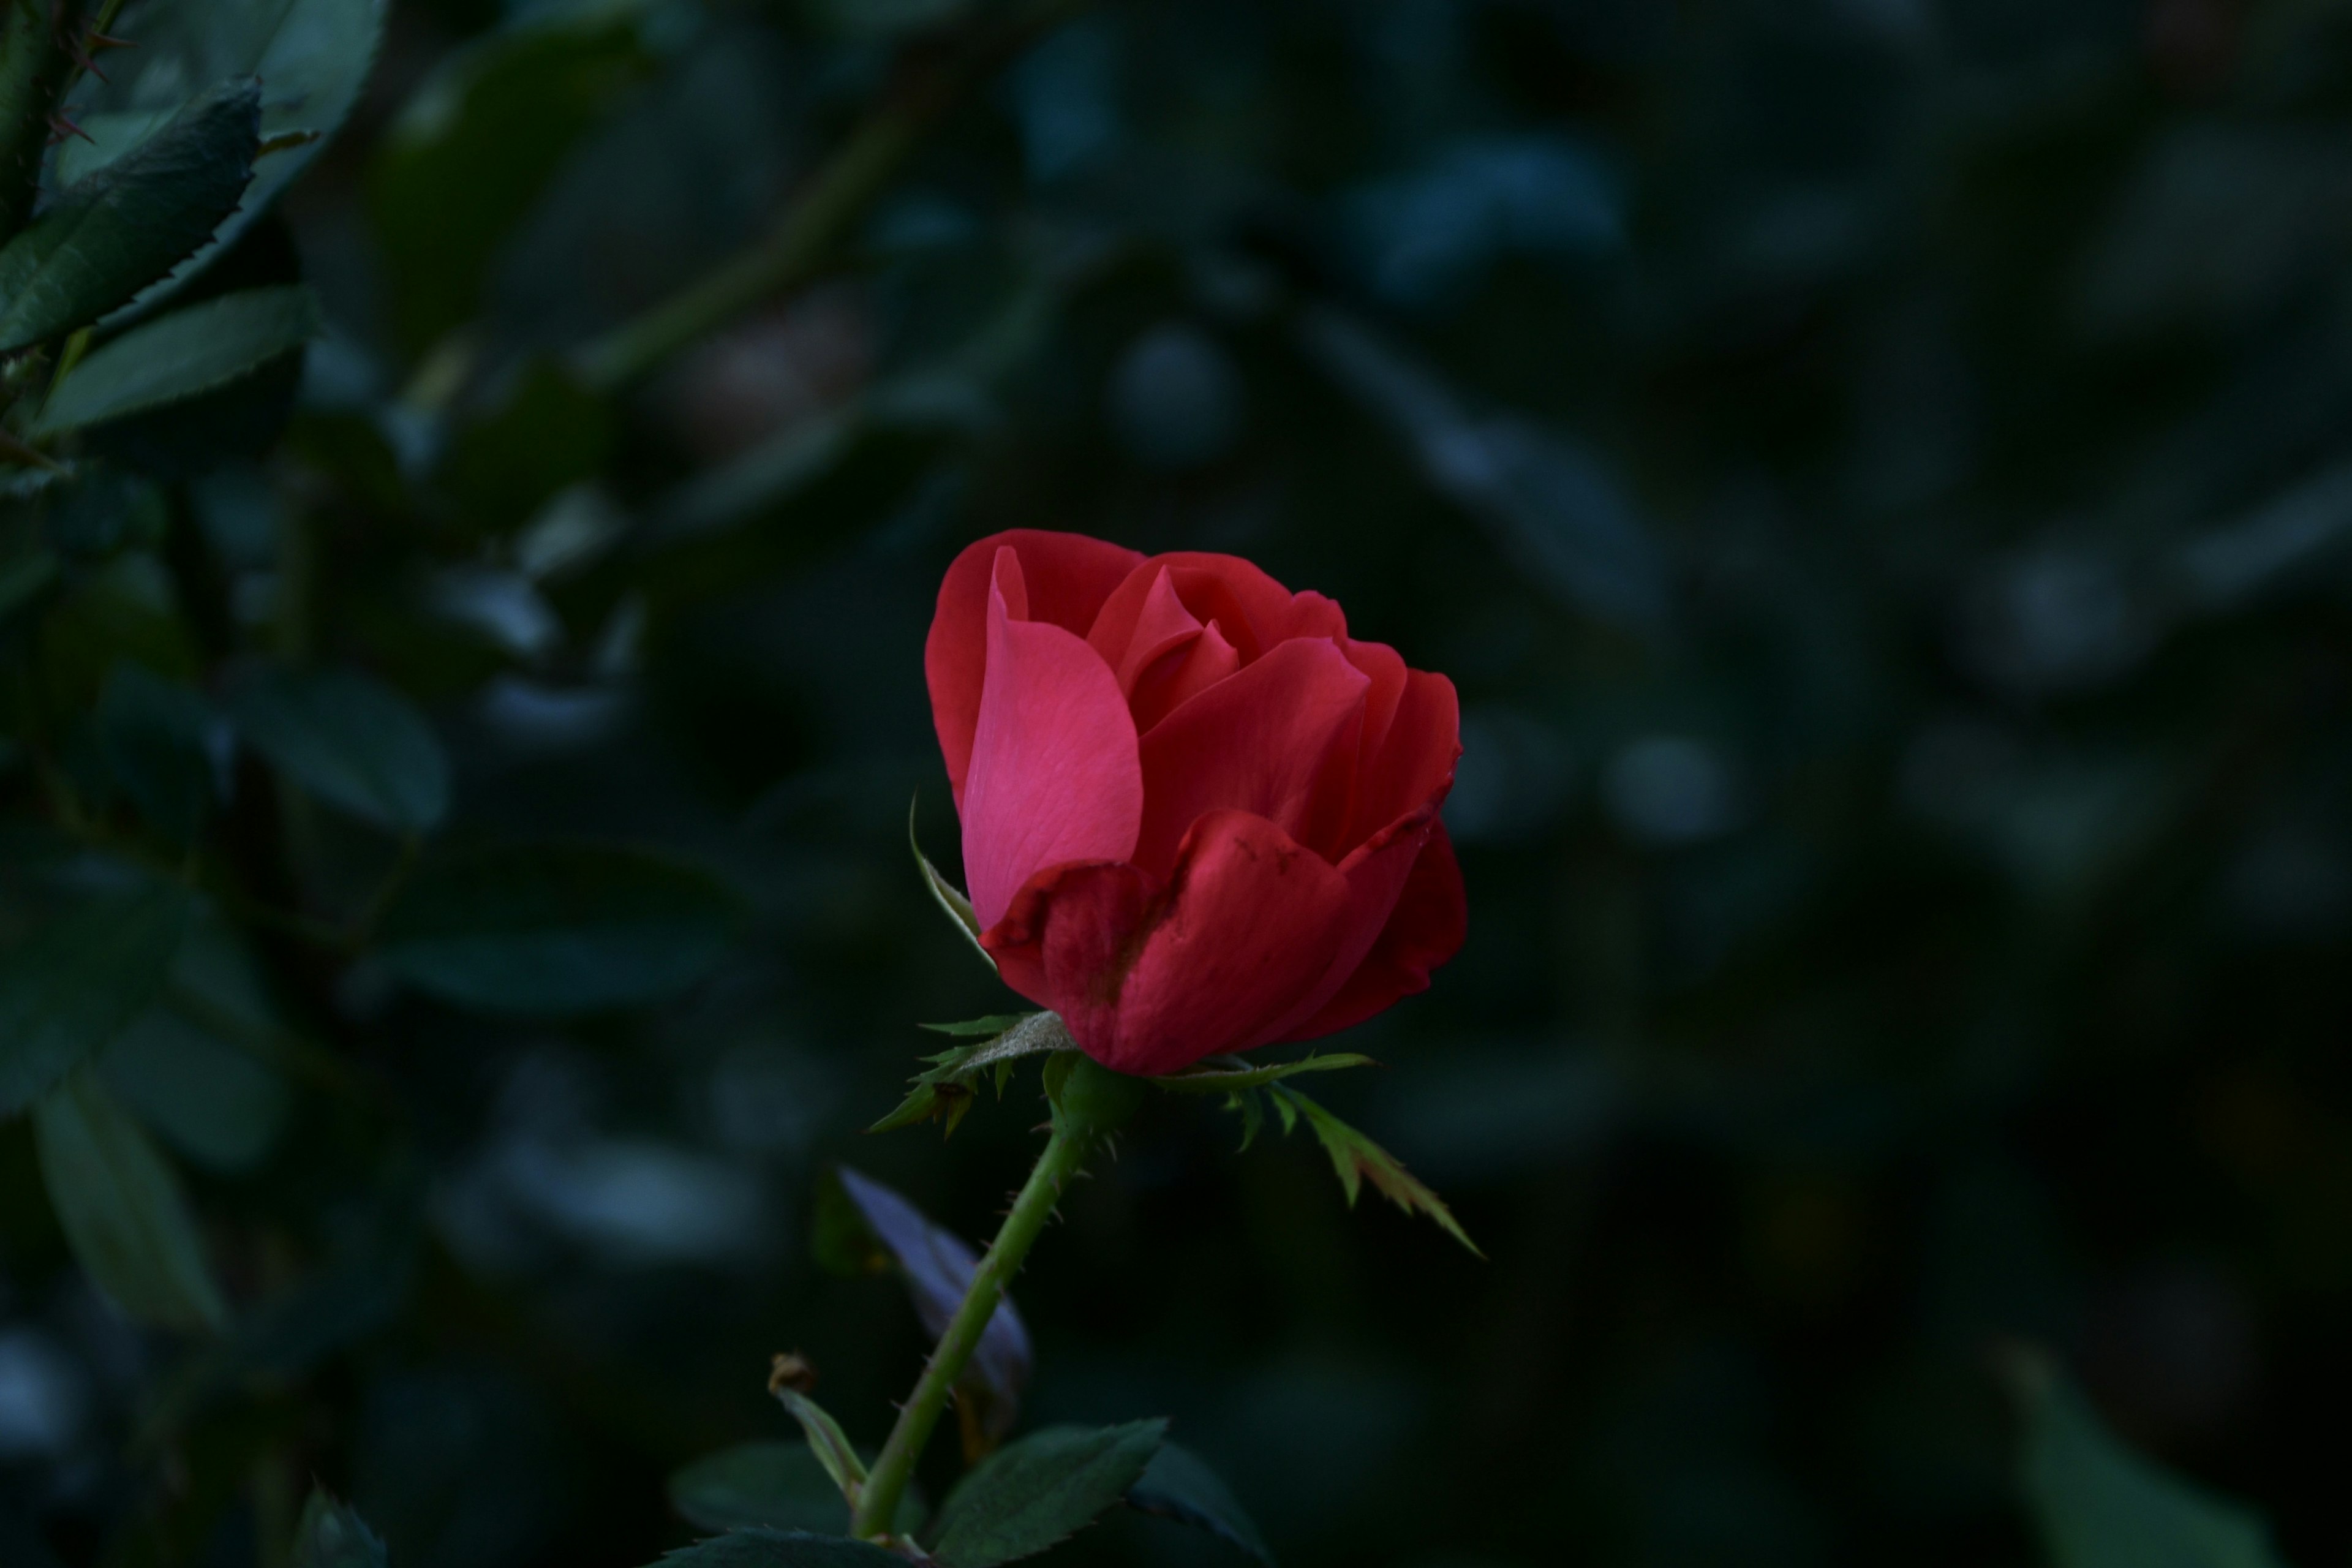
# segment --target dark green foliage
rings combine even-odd
[[[941,1508],[933,1554],[950,1568],[985,1568],[1040,1553],[1089,1524],[1125,1498],[1144,1473],[1167,1431],[1165,1420],[1147,1420],[1108,1428],[1056,1426],[1039,1430],[994,1453],[959,1482]]]
[[[1141,1511],[1172,1520],[1208,1532],[1271,1568],[1276,1560],[1259,1531],[1226,1485],[1202,1459],[1180,1445],[1163,1441],[1142,1474],[1127,1493],[1127,1504]]]
[[[705,974],[725,953],[739,922],[740,908],[722,883],[689,866],[643,852],[602,847],[516,847],[453,859],[424,872],[388,913],[383,934],[382,959],[400,977],[444,1001],[496,1014],[554,1016],[652,1004],[670,997]]]
[[[419,835],[436,826],[448,807],[449,771],[446,756],[426,721],[395,690],[354,670],[281,668],[264,671],[239,686],[229,701],[239,737],[269,759],[289,781],[333,805],[396,834]]]
[[[19,1114],[48,1092],[68,1071],[106,1046],[162,993],[190,923],[194,902],[184,888],[166,882],[92,894],[46,921],[32,934],[0,954],[0,1114]]]
[[[90,323],[163,276],[204,245],[238,205],[252,175],[259,140],[260,88],[250,81],[232,81],[199,97],[129,152],[68,187],[22,232],[0,247],[0,350],[22,348]]]
[[[71,1074],[35,1102],[33,1118],[42,1174],[60,1225],[90,1280],[121,1310],[140,1321],[184,1331],[220,1328],[226,1310],[204,1255],[202,1239],[171,1169],[95,1073],[83,1069]]]
[[[822,1534],[842,1534],[848,1529],[849,1509],[837,1488],[805,1442],[749,1442],[707,1456],[671,1474],[667,1489],[673,1508],[691,1523],[705,1530],[722,1531],[755,1526]]]
[[[321,330],[317,304],[310,290],[296,285],[227,293],[131,329],[86,357],[47,398],[31,434],[43,437],[135,416],[217,389],[300,347]]]

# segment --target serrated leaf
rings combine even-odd
[[[665,1554],[659,1561],[660,1568],[905,1568],[906,1559],[866,1542],[797,1531],[753,1528],[737,1530]]]
[[[165,275],[204,244],[236,208],[249,180],[258,145],[259,91],[256,83],[226,83],[193,101],[173,120],[114,163],[68,188],[46,211],[0,249],[0,353],[23,348],[90,323]]]
[[[1353,1053],[1335,1053],[1325,1056],[1311,1056],[1295,1061],[1255,1067],[1242,1065],[1197,1068],[1182,1073],[1153,1078],[1150,1081],[1161,1089],[1179,1093],[1225,1093],[1261,1088],[1300,1074],[1379,1065],[1371,1058]]]
[[[1127,1503],[1138,1510],[1175,1521],[1209,1532],[1272,1568],[1276,1560],[1256,1527],[1225,1484],[1203,1460],[1178,1444],[1163,1442],[1142,1475],[1127,1494]]]
[[[1286,1134],[1294,1126],[1293,1112],[1305,1117],[1330,1158],[1351,1208],[1366,1178],[1385,1196],[1405,1211],[1425,1214],[1476,1257],[1485,1257],[1458,1224],[1443,1200],[1381,1146],[1297,1090],[1286,1085],[1274,1085],[1268,1089],[1284,1116]]]
[[[34,1123],[38,1158],[49,1198],[75,1255],[99,1289],[127,1315],[142,1322],[186,1331],[219,1328],[226,1309],[210,1271],[177,1178],[132,1119],[121,1110],[96,1073],[83,1068],[69,1076],[35,1104]]]
[[[826,1535],[845,1534],[851,1523],[850,1507],[814,1453],[803,1442],[763,1441],[740,1444],[709,1455],[674,1472],[667,1484],[672,1505],[684,1519],[703,1529],[724,1530],[760,1527]],[[911,1488],[901,1498],[894,1530],[904,1536],[920,1529],[925,1510]]]
[[[501,847],[447,862],[420,876],[386,913],[377,953],[395,975],[446,1002],[497,1015],[564,1016],[656,1003],[674,995],[708,974],[732,945],[741,914],[730,889],[705,871],[642,849],[611,847],[547,846]]]
[[[53,1088],[65,1075],[115,1037],[162,994],[194,909],[191,894],[175,883],[157,883],[86,900],[42,925],[29,938],[0,957],[0,1117],[21,1112]]]
[[[354,1510],[320,1488],[314,1487],[297,1527],[290,1557],[290,1568],[386,1568],[386,1548]]]
[[[902,1275],[920,1322],[934,1340],[944,1333],[971,1287],[980,1257],[960,1238],[930,1221],[919,1208],[890,1188],[844,1165],[834,1172],[840,1192]],[[1008,1292],[1002,1297],[959,1383],[966,1396],[977,1401],[979,1426],[990,1437],[1000,1440],[1012,1430],[1032,1371],[1034,1357],[1029,1334]]]
[[[92,111],[78,117],[92,141],[72,138],[59,148],[60,178],[73,180],[134,148],[195,84],[253,78],[261,83],[259,138],[270,150],[258,159],[241,202],[187,265],[133,301],[134,307],[152,307],[198,273],[269,209],[278,195],[319,156],[360,100],[381,43],[388,0],[204,0],[203,5],[145,5],[135,14],[136,51],[109,57],[110,84],[92,80],[86,100]]]
[[[950,1568],[988,1568],[1044,1552],[1091,1522],[1123,1500],[1144,1473],[1164,1437],[1167,1421],[1156,1418],[1108,1428],[1066,1426],[1043,1428],[995,1452],[966,1475],[942,1506],[934,1558]]]
[[[915,834],[915,806],[910,803],[908,824],[908,842],[919,872],[934,901],[943,910],[994,973],[997,970],[996,961],[981,942],[982,927],[967,897],[948,881],[924,855]]]
[[[884,1131],[940,1117],[950,1134],[973,1100],[976,1084],[983,1073],[998,1072],[1001,1093],[1002,1073],[1023,1057],[1075,1048],[1059,1016],[1050,1011],[1021,1015],[1005,1031],[981,1044],[958,1047],[925,1058],[934,1065],[912,1079],[910,1091],[897,1108],[866,1129],[870,1132]]]
[[[212,715],[208,705],[194,689],[159,677],[137,663],[126,661],[117,666],[101,692],[94,716],[96,736],[110,775],[152,827],[175,843],[187,844],[194,838],[212,803],[212,767],[205,742]]]
[[[289,285],[249,289],[215,297],[133,328],[87,356],[51,395],[29,433],[43,437],[146,412],[215,390],[299,348],[322,330],[317,300],[306,286]]]
[[[280,668],[267,671],[235,689],[229,700],[230,712],[241,735],[294,782],[325,802],[398,834],[420,834],[437,825],[448,806],[449,767],[441,745],[428,723],[403,696],[372,678],[352,669]]]
[[[449,56],[414,95],[382,141],[370,177],[370,208],[386,258],[397,321],[404,340],[421,349],[474,315],[482,285],[501,246],[582,136],[655,68],[634,17],[606,6],[598,14],[565,16],[500,31]]]
[[[2026,1417],[2019,1479],[2053,1568],[2280,1568],[2263,1520],[2242,1505],[2209,1494],[2136,1453],[2116,1437],[2069,1380],[2044,1357],[2023,1352],[2011,1359],[2008,1379]]]

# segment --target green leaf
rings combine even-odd
[[[676,1471],[667,1481],[672,1507],[689,1522],[707,1530],[732,1530],[754,1526],[828,1535],[845,1533],[852,1522],[848,1504],[815,1454],[803,1443],[768,1441],[745,1443],[710,1454]],[[925,1510],[911,1489],[901,1497],[894,1530],[908,1536],[921,1528]]]
[[[867,1129],[871,1132],[886,1131],[940,1116],[950,1134],[971,1105],[981,1074],[994,1072],[999,1091],[1016,1060],[1026,1056],[1076,1048],[1058,1016],[1049,1011],[1023,1015],[1003,1032],[986,1042],[955,1047],[925,1058],[934,1065],[913,1079],[911,1090],[897,1108]]]
[[[53,1088],[68,1072],[108,1043],[149,1006],[163,988],[190,923],[194,904],[187,890],[174,883],[155,883],[131,891],[89,899],[38,928],[30,938],[0,957],[0,1117],[21,1112]]]
[[[1273,1568],[1275,1558],[1256,1527],[1222,1479],[1197,1455],[1177,1444],[1163,1442],[1142,1475],[1127,1494],[1127,1503],[1139,1511],[1170,1519],[1205,1531]]]
[[[582,386],[564,363],[539,356],[527,362],[501,389],[499,404],[457,428],[437,474],[439,484],[472,528],[486,533],[511,533],[533,521],[546,504],[568,487],[594,479],[612,453],[614,438],[614,414],[604,399]]]
[[[242,736],[295,782],[322,800],[383,827],[405,835],[426,832],[439,822],[447,806],[450,771],[440,743],[425,719],[397,692],[357,670],[278,668],[267,671],[232,692],[229,709]]]
[[[1161,1089],[1179,1093],[1229,1093],[1263,1087],[1299,1074],[1379,1065],[1371,1058],[1353,1053],[1335,1053],[1325,1056],[1312,1056],[1291,1062],[1261,1066],[1204,1067],[1169,1076],[1156,1077],[1150,1080]]]
[[[2263,1520],[2243,1506],[2205,1492],[2129,1449],[2112,1434],[2070,1381],[2043,1356],[2025,1351],[2011,1356],[2005,1371],[2026,1420],[2019,1478],[2052,1568],[2279,1568]]]
[[[633,17],[604,6],[598,15],[576,16],[499,32],[450,57],[410,100],[383,139],[370,176],[370,207],[392,282],[398,326],[409,345],[421,350],[473,316],[482,286],[500,247],[575,144],[629,89],[651,75],[654,64]]]
[[[291,1112],[291,1091],[279,1073],[253,1054],[250,1042],[280,1035],[284,1026],[268,1001],[251,957],[226,921],[199,914],[184,942],[163,997],[117,1036],[99,1060],[110,1086],[132,1111],[178,1153],[209,1169],[236,1173],[257,1167],[278,1142]]]
[[[45,1095],[35,1106],[34,1121],[39,1163],[52,1205],[75,1255],[100,1290],[127,1315],[140,1321],[181,1330],[217,1329],[226,1319],[226,1307],[205,1259],[194,1224],[174,1173],[130,1116],[121,1109],[96,1073],[79,1070]]]
[[[1285,1120],[1285,1133],[1291,1130],[1294,1115],[1303,1114],[1330,1158],[1351,1208],[1358,1198],[1362,1180],[1368,1177],[1382,1194],[1409,1213],[1424,1213],[1475,1256],[1485,1257],[1458,1224],[1443,1200],[1382,1148],[1292,1087],[1277,1084],[1269,1090]]]
[[[279,194],[318,157],[357,103],[373,67],[389,5],[386,0],[205,0],[200,5],[142,5],[134,16],[136,49],[107,58],[111,84],[97,84],[87,99],[95,112],[79,118],[96,144],[74,138],[59,148],[60,177],[71,181],[134,148],[195,84],[257,78],[261,86],[259,136],[272,149],[257,160],[242,202],[217,227],[192,263],[134,301],[142,307],[156,303],[205,267],[268,210]]]
[[[692,985],[719,963],[733,942],[740,921],[740,905],[726,886],[703,871],[645,851],[617,847],[530,847],[491,850],[446,864],[421,877],[386,915],[379,956],[400,977],[445,1001],[494,1014],[559,1016],[659,1002]]]
[[[34,222],[0,248],[0,353],[22,348],[90,323],[165,275],[204,243],[236,208],[252,173],[258,140],[259,89],[250,81],[225,84],[194,101],[164,126],[115,163],[69,187]]]
[[[337,1500],[322,1489],[314,1487],[297,1528],[290,1557],[290,1568],[386,1568],[385,1547],[353,1510]]]
[[[981,925],[968,898],[944,878],[924,855],[915,836],[915,809],[911,803],[908,822],[908,842],[920,873],[932,898],[995,973],[996,962],[981,942]]]
[[[865,1462],[833,1416],[798,1387],[779,1381],[772,1383],[772,1391],[803,1429],[808,1449],[843,1499],[853,1506],[868,1476]]]
[[[790,1531],[753,1528],[737,1530],[665,1554],[659,1561],[660,1568],[905,1568],[906,1559],[867,1542]]]
[[[1123,1499],[1143,1475],[1164,1437],[1167,1421],[1156,1418],[1108,1428],[1057,1426],[1041,1429],[996,1452],[967,1474],[943,1505],[934,1557],[950,1568],[984,1568],[1042,1552],[1089,1523]]]
[[[52,394],[29,433],[37,438],[139,414],[214,391],[299,348],[322,330],[316,297],[303,285],[283,285],[220,295],[134,328],[88,355]]]
[[[150,826],[177,844],[194,840],[212,802],[212,767],[205,742],[213,719],[208,703],[191,687],[163,679],[137,663],[126,661],[116,666],[100,695],[94,717],[98,745],[109,773]]]

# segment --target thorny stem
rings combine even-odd
[[[853,1533],[868,1540],[887,1535],[906,1486],[949,1398],[1013,1278],[1069,1183],[1076,1177],[1094,1142],[1090,1135],[1055,1127],[987,1253],[975,1269],[970,1286],[866,1478],[854,1514]]]

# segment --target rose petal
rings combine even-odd
[[[1160,573],[1165,572],[1182,606],[1199,622],[1219,621],[1246,666],[1283,641],[1299,637],[1336,637],[1345,636],[1345,619],[1337,604],[1317,593],[1294,594],[1251,563],[1231,555],[1184,552],[1154,556],[1135,569],[1106,599],[1087,637],[1116,666],[1134,641]]]
[[[1428,988],[1431,972],[1457,953],[1466,936],[1466,899],[1459,868],[1442,822],[1433,824],[1387,923],[1362,963],[1318,1012],[1277,1037],[1294,1041],[1310,1039],[1341,1030],[1381,1012],[1399,999]]]
[[[1128,697],[1139,733],[1148,732],[1171,712],[1200,692],[1238,672],[1241,661],[1238,652],[1223,636],[1220,623],[1213,621],[1162,655],[1139,674]]]
[[[1394,714],[1376,750],[1369,748],[1356,784],[1356,794],[1347,834],[1350,842],[1358,842],[1424,805],[1440,805],[1450,789],[1460,752],[1458,703],[1453,684],[1444,676],[1409,669]]]
[[[1252,812],[1276,823],[1294,838],[1338,861],[1337,842],[1349,809],[1367,680],[1328,639],[1286,641],[1259,660],[1202,691],[1177,708],[1145,735],[1141,749],[1145,793],[1145,816],[1133,858],[1149,873],[1165,877],[1186,832],[1203,813],[1222,809]]]
[[[1252,1046],[1283,1038],[1324,1009],[1360,969],[1391,921],[1402,897],[1433,833],[1438,830],[1435,807],[1423,807],[1389,826],[1341,862],[1339,868],[1349,887],[1349,907],[1324,975]]]
[[[998,921],[1023,883],[1042,868],[1065,861],[1128,858],[1136,842],[1143,805],[1142,776],[1133,723],[1112,672],[1080,637],[1060,626],[1015,618],[1024,598],[1023,563],[1010,544],[998,551],[989,605],[987,661],[961,809],[968,892],[983,928]]]
[[[926,673],[936,729],[956,799],[961,805],[982,696],[987,655],[987,616],[997,550],[1009,545],[1020,554],[1031,604],[1027,617],[1084,635],[1109,595],[1144,558],[1139,552],[1082,535],[1034,530],[1013,530],[978,541],[959,554],[942,583],[925,651]]]
[[[982,936],[1013,988],[1059,1012],[1077,1044],[1103,1065],[1135,1075],[1173,1072],[1209,1055],[1257,1044],[1322,981],[1346,932],[1351,893],[1347,877],[1273,823],[1251,813],[1221,810],[1202,816],[1186,837],[1164,891],[1132,864],[1095,864],[1050,868],[1024,889],[1004,920]]]

